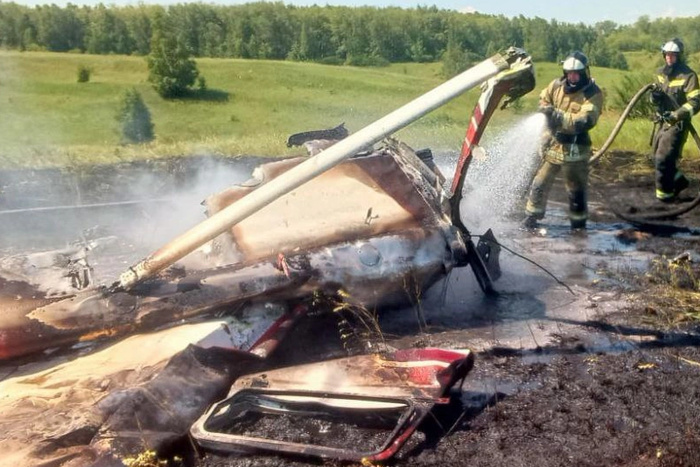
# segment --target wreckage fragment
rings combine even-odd
[[[37,307],[14,307],[0,316],[0,359],[103,337],[114,337],[156,328],[180,321],[206,316],[254,301],[300,301],[320,290],[334,295],[341,287],[354,305],[371,308],[408,302],[407,280],[411,280],[410,290],[427,287],[446,274],[466,255],[466,248],[458,233],[443,215],[442,207],[443,193],[432,185],[412,163],[421,163],[409,148],[395,141],[377,151],[346,161],[255,213],[217,239],[212,249],[219,254],[209,256],[210,263],[224,266],[200,270],[177,268],[127,290],[92,289]],[[232,188],[206,201],[210,216],[255,191],[261,182],[279,175],[301,163],[300,158],[263,165],[257,169],[259,177],[241,186]]]
[[[383,462],[394,456],[408,440],[436,404],[448,404],[450,391],[458,381],[463,381],[473,366],[474,358],[472,352],[431,348],[394,351],[384,356],[365,355],[279,369],[241,377],[233,385],[226,399],[216,404],[192,426],[191,435],[202,448],[222,452],[270,452],[354,461]]]
[[[5,309],[0,317],[0,360],[58,347],[67,346],[80,342],[96,341],[101,338],[113,338],[137,332],[143,332],[199,317],[210,316],[223,310],[235,310],[234,306],[269,294],[282,293],[286,290],[294,291],[309,278],[303,270],[289,277],[282,274],[272,265],[263,263],[250,265],[235,265],[207,271],[194,271],[185,277],[156,280],[127,292],[108,293],[104,288],[78,292],[66,298],[33,302],[24,299],[20,305]]]
[[[179,440],[210,403],[224,393],[238,375],[259,371],[266,358],[306,312],[303,306],[288,311],[278,306],[257,306],[247,309],[240,318],[229,317],[182,325],[150,333],[138,334],[90,352],[74,352],[70,357],[51,355],[13,367],[9,365],[0,367],[0,371],[7,376],[0,380],[0,465],[34,466],[39,465],[72,466],[122,465],[116,460],[149,449],[158,450]]]

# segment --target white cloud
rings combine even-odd
[[[471,6],[466,6],[468,7],[464,7],[458,10],[460,13],[471,14],[479,12],[477,10],[477,9]]]
[[[668,7],[667,9],[662,12],[659,16],[659,17],[664,18],[675,18],[681,16],[678,12],[676,8],[672,7]]]

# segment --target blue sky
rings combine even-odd
[[[378,7],[395,6],[410,8],[419,5],[437,5],[441,8],[467,12],[474,11],[487,14],[500,14],[510,17],[521,15],[528,17],[538,16],[548,20],[553,19],[566,22],[593,24],[600,21],[611,20],[619,24],[633,23],[640,15],[648,15],[652,20],[661,17],[683,17],[700,15],[700,0],[675,0],[671,2],[662,2],[658,0],[584,0],[580,1],[562,0],[557,1],[545,0],[450,0],[431,1],[414,0],[287,0],[283,3],[304,6],[316,4],[321,5],[374,6]],[[181,0],[102,0],[101,3],[121,5],[142,3],[149,4],[159,4],[186,3]],[[64,6],[67,0],[15,0],[15,3],[32,6],[38,4],[48,4],[53,3]],[[227,5],[246,3],[246,0],[220,0],[218,1],[204,1],[200,3],[213,3]],[[70,3],[81,5],[97,5],[101,0],[70,0]]]

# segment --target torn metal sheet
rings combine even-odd
[[[448,403],[451,388],[466,377],[474,362],[472,352],[427,348],[395,351],[386,355],[366,355],[280,369],[241,377],[233,385],[227,398],[216,404],[192,426],[191,435],[201,447],[221,452],[271,452],[355,461],[380,462],[388,460],[398,452],[436,404]]]
[[[180,439],[211,402],[227,390],[236,376],[261,369],[263,362],[306,311],[302,306],[288,311],[280,305],[262,305],[247,309],[239,318],[230,317],[177,326],[154,332],[134,335],[108,346],[67,356],[59,354],[47,355],[34,362],[0,365],[0,448],[3,460],[13,465],[116,465],[113,460],[149,449],[156,449]]]
[[[128,292],[106,293],[102,290],[90,290],[78,292],[71,296],[58,300],[35,294],[31,299],[16,300],[17,305],[4,310],[0,320],[0,360],[53,348],[94,341],[101,338],[113,338],[137,332],[143,332],[204,316],[211,316],[225,309],[234,314],[237,305],[241,306],[252,299],[259,299],[289,290],[294,291],[308,279],[308,273],[304,271],[288,276],[284,275],[273,265],[264,263],[248,266],[231,266],[205,272],[193,272],[188,275],[180,274],[169,279],[154,280],[145,286]],[[8,281],[8,285],[21,288],[23,283]],[[33,290],[25,284],[24,289],[28,291]]]
[[[411,277],[419,287],[427,287],[454,267],[466,254],[466,245],[442,210],[446,198],[441,186],[434,183],[441,174],[434,172],[421,162],[410,147],[393,140],[387,140],[384,147],[372,153],[355,157],[332,168],[235,225],[215,240],[215,250],[220,251],[225,261],[260,261],[278,256],[294,271],[305,259],[313,272],[311,281],[305,285],[306,293],[314,289],[329,290],[341,286],[354,304],[371,308],[399,301],[407,302],[405,278]],[[206,204],[209,214],[214,215],[249,194],[267,181],[272,180],[304,161],[303,157],[259,166],[250,182],[242,186],[234,187],[207,199]]]

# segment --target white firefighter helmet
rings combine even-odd
[[[588,60],[586,56],[580,51],[576,51],[567,56],[567,58],[563,61],[562,65],[564,73],[572,71],[585,72],[588,67]]]
[[[587,83],[590,78],[590,74],[587,56],[578,50],[568,55],[562,63],[563,75],[566,78],[567,73],[574,71],[579,73],[580,77],[580,83],[583,84]]]
[[[662,54],[673,53],[677,54],[680,60],[684,51],[684,45],[682,41],[678,38],[673,38],[664,44],[661,49]]]

